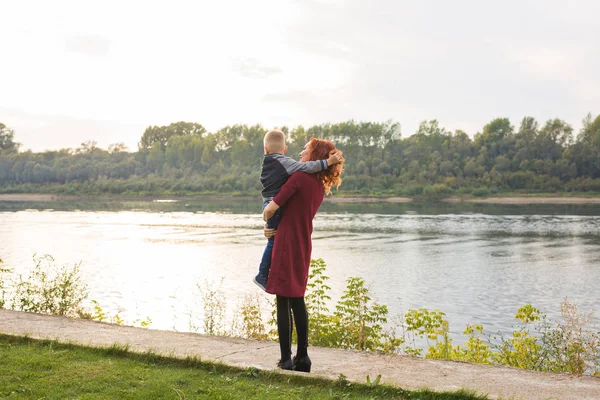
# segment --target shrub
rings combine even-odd
[[[535,335],[531,335],[530,327],[533,323],[541,320],[541,314],[539,310],[528,304],[518,309],[515,319],[520,320],[522,324],[518,330],[513,331],[513,337],[509,338],[500,337],[500,343],[492,345],[497,351],[493,354],[492,358],[496,363],[519,368],[537,370],[542,348]]]
[[[270,338],[262,318],[262,313],[261,300],[258,294],[256,295],[246,295],[243,300],[239,314],[241,321],[239,332],[240,336],[244,338],[262,340],[267,340]]]
[[[397,351],[401,341],[395,337],[396,327],[387,325],[388,306],[378,304],[372,299],[363,279],[359,278],[349,278],[343,295],[336,305],[336,311],[331,315],[326,303],[332,299],[327,292],[332,289],[325,283],[330,278],[324,275],[326,264],[321,258],[311,261],[309,278],[305,300],[309,317],[309,337],[311,345],[339,348],[363,350],[371,350],[391,353]],[[271,331],[271,337],[276,340],[276,307],[273,301],[272,319],[268,322],[275,328]]]
[[[11,270],[5,267],[3,262],[1,258],[0,261],[0,309],[4,308],[5,304],[6,304],[5,281],[4,274],[8,274]]]
[[[225,333],[223,324],[226,304],[224,295],[220,290],[220,288],[224,278],[222,278],[217,287],[211,286],[208,281],[205,281],[203,285],[197,284],[197,288],[200,292],[203,303],[204,318],[203,323],[204,333],[208,335],[220,335]]]
[[[426,186],[423,190],[423,198],[430,200],[438,200],[447,197],[454,192],[452,189],[444,184],[435,184],[430,186]]]
[[[23,275],[19,275],[19,280],[15,287],[12,303],[13,308],[23,311],[73,317],[77,317],[83,308],[81,304],[88,296],[87,286],[81,279],[79,272],[80,263],[70,268],[64,266],[58,269],[54,263],[54,259],[49,255],[38,257],[33,255],[35,266],[27,278],[23,280]]]
[[[406,195],[407,196],[417,196],[422,194],[424,189],[423,185],[415,184],[410,184],[412,185],[408,185],[403,189],[402,194]]]
[[[478,197],[484,197],[488,196],[490,192],[489,192],[488,188],[484,187],[480,187],[475,189],[472,191],[473,196]]]
[[[470,337],[464,346],[453,346],[448,336],[448,322],[442,319],[443,314],[438,311],[431,312],[423,309],[409,310],[405,317],[405,321],[408,332],[412,331],[419,337],[436,338],[435,344],[430,346],[426,357],[480,363],[491,363],[538,371],[600,375],[600,333],[592,326],[593,315],[579,312],[576,306],[565,299],[561,304],[561,313],[563,321],[552,325],[539,310],[529,304],[519,308],[515,317],[521,323],[513,332],[511,337],[504,337],[501,333],[499,337],[489,338],[488,343],[481,339],[483,332],[483,326],[476,324],[467,325],[464,334]],[[407,354],[420,355],[421,349],[408,347],[404,349]]]
[[[305,299],[308,314],[310,318],[309,329],[309,337],[312,343],[317,346],[332,347],[336,344],[335,335],[335,320],[329,313],[327,302],[332,299],[327,293],[332,289],[326,283],[330,278],[324,275],[326,268],[326,264],[324,260],[320,258],[311,260],[309,272],[309,279],[307,285],[307,292]]]
[[[445,314],[443,312],[436,310],[431,311],[423,308],[417,309],[409,309],[402,319],[403,340],[404,346],[402,350],[409,355],[417,356],[421,356],[423,349],[416,347],[416,338],[425,338],[429,346],[429,340],[437,340],[438,335],[442,335],[444,339],[443,343],[435,346],[438,347],[440,357],[431,357],[434,358],[447,358],[447,349],[451,344],[448,333],[448,323],[443,318]]]
[[[559,372],[577,374],[591,373],[596,375],[600,374],[600,333],[592,327],[593,314],[586,314],[578,311],[577,306],[565,298],[560,307],[563,322],[558,322],[553,328],[546,324],[542,325],[540,342],[542,349],[540,359],[540,370],[554,372]]]
[[[388,311],[387,306],[378,304],[372,300],[369,293],[369,289],[365,287],[365,282],[362,278],[352,277],[347,279],[347,286],[341,299],[336,306],[335,319],[337,347],[361,350],[379,350],[382,346],[383,324],[387,323],[387,317]]]

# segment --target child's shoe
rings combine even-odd
[[[259,273],[257,276],[253,278],[253,282],[260,288],[264,291],[266,291],[267,279],[266,277],[262,277]]]

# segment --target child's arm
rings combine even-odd
[[[330,166],[340,162],[339,156],[336,154],[331,154],[327,160],[318,160],[314,161],[302,162],[296,161],[288,157],[286,157],[279,159],[280,163],[284,166],[289,176],[296,172],[299,171],[310,173],[314,173],[322,171],[326,169]]]

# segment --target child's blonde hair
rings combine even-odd
[[[285,135],[281,130],[275,129],[266,133],[264,140],[264,145],[270,153],[283,153],[285,148]]]

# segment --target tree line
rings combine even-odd
[[[341,193],[352,195],[399,195],[430,198],[439,198],[459,194],[479,196],[510,192],[543,193],[566,192],[600,192],[600,115],[594,118],[589,113],[583,120],[581,131],[575,134],[571,125],[560,119],[551,119],[542,124],[532,117],[524,117],[516,129],[507,118],[498,118],[489,122],[472,138],[462,130],[450,131],[441,126],[437,120],[423,121],[412,136],[403,139],[398,122],[360,122],[352,120],[335,124],[326,123],[309,127],[280,128],[286,133],[290,156],[295,157],[311,136],[332,140],[342,150],[347,161]],[[260,125],[232,125],[210,133],[199,123],[178,122],[165,126],[150,126],[143,132],[136,151],[130,151],[122,144],[114,144],[103,150],[94,142],[87,142],[76,148],[39,152],[21,151],[13,130],[0,122],[0,191],[6,193],[139,194],[256,194],[262,189],[258,180],[263,153],[263,138],[268,129]]]

